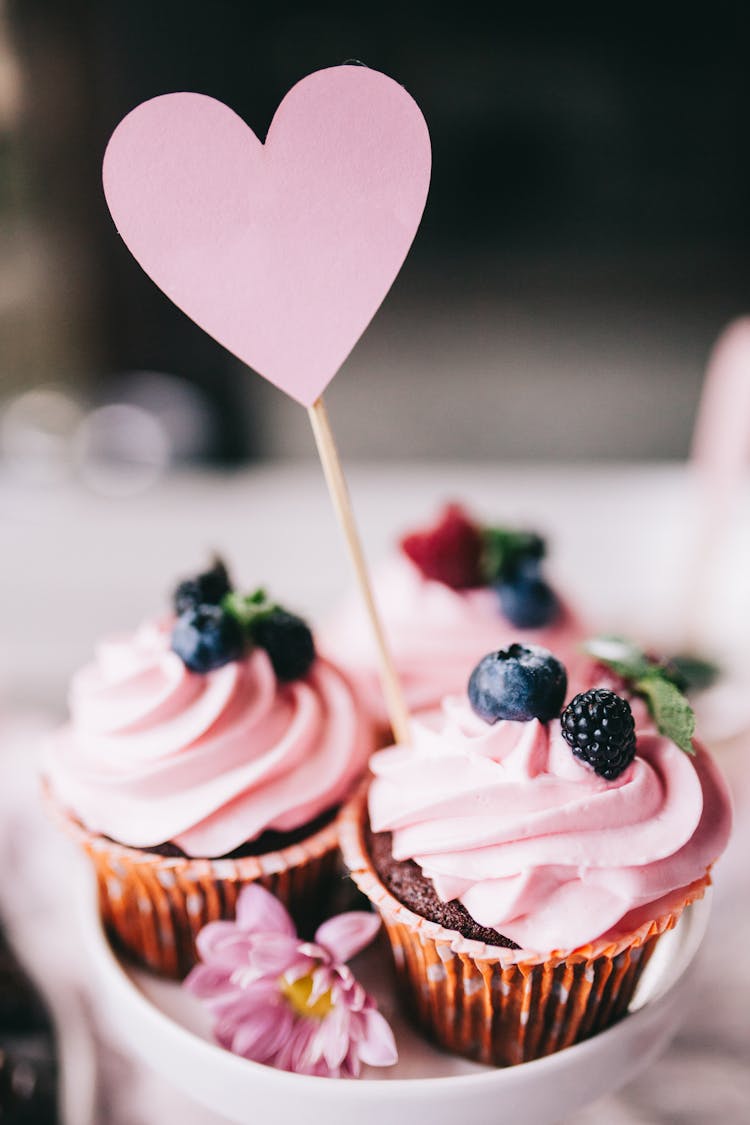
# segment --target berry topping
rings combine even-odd
[[[267,652],[277,679],[286,682],[306,676],[316,656],[312,633],[305,621],[283,609],[261,587],[248,595],[233,590],[225,564],[217,557],[211,569],[179,584],[174,597],[177,619],[172,632],[171,648],[193,672],[206,673],[242,656],[256,645]]]
[[[216,557],[211,569],[192,578],[180,582],[173,595],[173,601],[175,612],[179,615],[190,609],[196,609],[203,605],[219,605],[224,597],[231,589],[231,583],[226,566],[220,558]]]
[[[171,648],[182,660],[189,669],[197,673],[207,673],[241,657],[245,649],[245,641],[241,627],[233,616],[217,605],[202,605],[196,608],[188,608],[178,618],[172,631]]]
[[[468,687],[469,700],[474,711],[488,723],[493,724],[501,719],[520,721],[540,720],[544,722],[559,716],[567,687],[567,675],[564,666],[547,650],[539,646],[525,646],[514,643],[506,649],[491,653],[483,658],[471,674]]]
[[[541,564],[546,554],[546,544],[544,539],[535,532],[523,531],[501,527],[488,527],[483,530],[482,570],[485,581],[489,584],[526,579],[530,580],[540,577]]]
[[[438,581],[456,590],[480,586],[483,580],[481,567],[482,545],[482,531],[467,515],[459,505],[453,504],[446,507],[434,527],[407,535],[401,541],[401,548],[427,579]]]
[[[530,577],[521,572],[511,581],[497,583],[496,588],[503,613],[511,624],[519,628],[541,628],[553,622],[559,613],[559,602],[552,588],[541,578],[537,576]]]
[[[316,657],[315,647],[311,631],[305,621],[279,607],[275,607],[265,615],[259,615],[251,624],[249,630],[252,640],[267,652],[277,678],[281,681],[287,682],[303,678],[309,670]]]
[[[585,642],[584,648],[605,670],[609,678],[613,673],[624,690],[643,699],[659,732],[671,740],[690,756],[694,755],[693,737],[695,729],[695,715],[689,702],[676,682],[679,674],[674,662],[666,662],[653,658],[633,643],[618,637],[597,637]],[[681,682],[685,683],[684,665]],[[707,668],[712,667],[701,662]]]
[[[608,780],[613,780],[622,774],[635,757],[636,749],[635,724],[630,706],[626,699],[607,689],[600,688],[587,691],[576,696],[561,715],[562,734],[572,749],[574,755],[592,767],[598,775]]]

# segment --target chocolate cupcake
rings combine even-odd
[[[469,698],[448,698],[441,714],[414,721],[413,745],[379,751],[371,761],[374,780],[342,813],[342,849],[353,878],[383,916],[406,1006],[427,1035],[445,1048],[486,1063],[508,1065],[541,1057],[604,1029],[624,1015],[657,941],[708,885],[710,867],[726,845],[731,817],[727,788],[708,754],[697,744],[690,756],[646,721],[636,732],[628,702],[607,689],[594,689],[575,699],[558,720],[566,687],[560,663],[543,650],[514,645],[483,660],[472,675]]]
[[[116,944],[145,965],[168,975],[183,976],[195,962],[195,936],[206,923],[232,916],[240,887],[257,879],[286,903],[302,928],[309,928],[338,864],[336,811],[360,779],[375,741],[371,724],[361,713],[345,675],[317,654],[306,624],[269,601],[261,591],[244,599],[230,590],[216,567],[177,588],[174,614],[145,624],[130,635],[111,638],[98,646],[95,662],[75,675],[70,694],[70,721],[49,740],[44,779],[51,804],[95,864],[102,916]]]

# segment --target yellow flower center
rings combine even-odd
[[[327,990],[311,1004],[310,999],[313,987],[312,974],[308,974],[289,984],[283,977],[280,982],[280,990],[294,1011],[300,1016],[315,1018],[321,1020],[329,1014],[333,1007],[331,991]]]

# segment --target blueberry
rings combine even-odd
[[[216,557],[212,567],[208,570],[193,577],[180,582],[173,594],[173,603],[176,614],[180,615],[189,609],[196,609],[204,605],[219,605],[222,599],[231,589],[231,583],[226,566],[220,558]]]
[[[304,620],[278,607],[267,613],[260,616],[250,624],[250,634],[254,643],[266,650],[278,680],[287,682],[302,678],[306,675],[316,656],[312,632]]]
[[[503,613],[510,623],[519,628],[540,628],[549,624],[558,616],[560,607],[557,597],[551,587],[537,574],[524,571],[518,574],[513,581],[499,583],[495,586]]]
[[[179,616],[174,626],[171,639],[171,647],[190,670],[199,673],[207,673],[241,657],[245,647],[242,630],[235,618],[216,605],[202,605],[196,608],[189,608]]]
[[[506,649],[491,653],[482,659],[471,674],[468,687],[469,700],[474,711],[488,723],[493,724],[501,719],[528,721],[536,718],[546,722],[560,714],[567,687],[567,675],[564,666],[548,650],[536,645],[526,646],[514,643]]]

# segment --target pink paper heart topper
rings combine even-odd
[[[404,88],[383,74],[362,66],[343,65],[313,73],[294,86],[277,109],[264,145],[234,112],[215,99],[195,93],[166,94],[143,103],[126,116],[113,133],[104,157],[103,178],[106,198],[119,233],[142,268],[181,310],[235,355],[303,405],[311,406],[334,376],[380,306],[405,259],[421,219],[429,185],[431,158],[428,129],[418,106]]]

